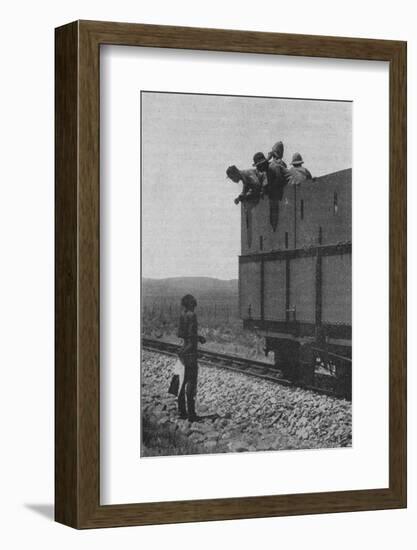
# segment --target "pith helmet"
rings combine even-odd
[[[255,154],[253,158],[253,166],[257,167],[259,165],[265,162],[267,162],[267,160],[265,156],[262,152],[259,152]]]
[[[293,154],[292,160],[291,164],[295,166],[300,165],[304,164],[302,163],[304,162],[300,153],[297,152]]]

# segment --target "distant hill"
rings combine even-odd
[[[238,290],[238,279],[224,280],[207,277],[176,277],[174,278],[158,279],[142,278],[142,295],[145,300],[149,299],[162,300],[179,300],[184,295],[189,293],[194,295],[198,301],[223,301],[227,302],[237,300]]]

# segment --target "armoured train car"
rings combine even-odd
[[[351,279],[352,275],[351,254],[352,250],[351,235],[351,191],[352,169],[346,169],[294,185],[289,184],[284,189],[282,200],[275,204],[267,197],[261,198],[257,204],[241,204],[241,254],[239,258],[239,301],[240,315],[245,327],[256,331],[265,338],[266,353],[273,352],[276,365],[287,378],[307,383],[313,381],[316,361],[320,360],[330,365],[335,378],[338,393],[349,397],[351,385]]]

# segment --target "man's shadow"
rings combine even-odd
[[[218,418],[220,418],[220,417],[217,413],[213,413],[213,414],[202,415],[198,415],[199,420],[203,422],[207,420],[209,420],[213,421]]]
[[[27,503],[23,505],[28,509],[46,518],[51,521],[54,521],[54,505],[52,504],[27,504]]]

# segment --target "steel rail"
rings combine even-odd
[[[199,361],[209,366],[215,366],[250,376],[273,382],[288,387],[298,388],[333,397],[338,397],[334,391],[324,388],[294,382],[278,376],[277,370],[271,364],[264,362],[207,350],[198,349],[198,355]],[[145,337],[142,337],[142,347],[147,350],[173,356],[177,356],[181,346],[177,344]]]

